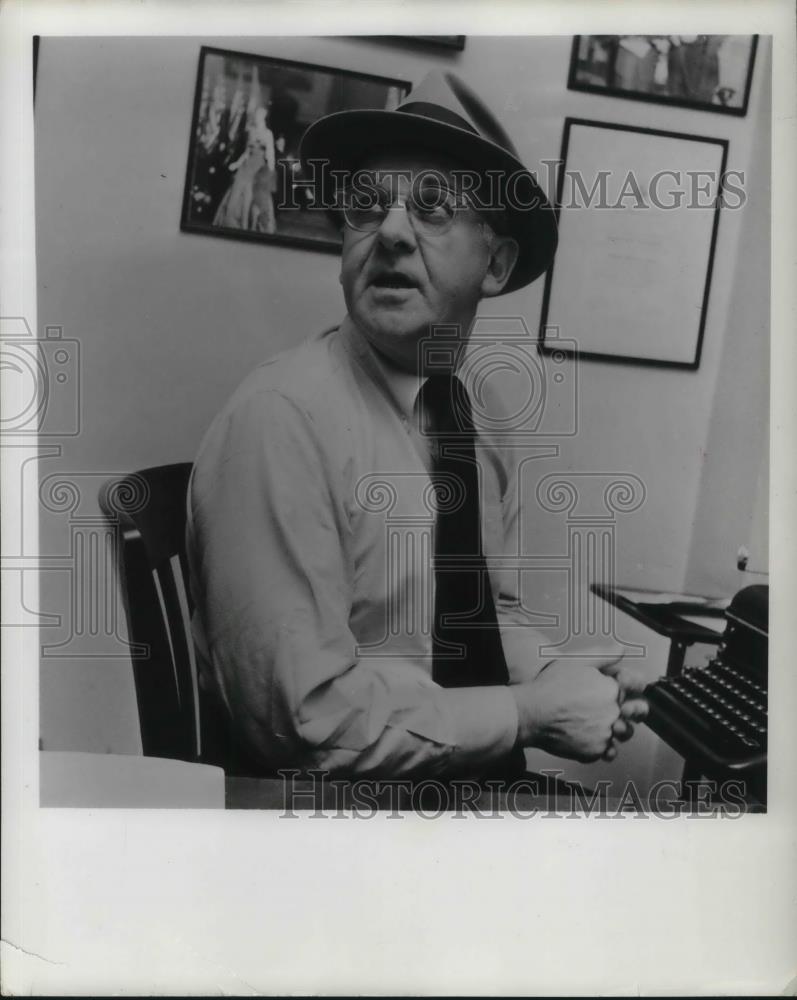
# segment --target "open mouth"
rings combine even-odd
[[[417,283],[407,276],[401,273],[395,272],[385,272],[377,275],[372,281],[371,284],[379,288],[396,289],[411,289],[417,287]]]

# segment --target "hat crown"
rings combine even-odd
[[[460,78],[453,73],[434,70],[426,75],[397,107],[396,112],[418,115],[438,120],[446,124],[465,129],[499,146],[514,156],[518,156],[516,148],[494,114],[474,91]]]
[[[394,152],[401,148],[417,149],[445,155],[460,166],[490,178],[487,191],[492,192],[495,176],[502,187],[500,205],[505,215],[495,221],[518,242],[520,253],[504,292],[513,291],[530,283],[549,267],[557,242],[557,225],[551,207],[532,173],[523,164],[511,140],[493,113],[464,81],[451,72],[434,71],[427,74],[394,109],[352,109],[328,114],[309,126],[302,139],[300,156],[306,168],[314,175],[317,168],[333,174],[349,174],[374,151]]]
[[[461,116],[466,118],[466,112],[457,98],[443,73],[437,69],[429,72],[419,83],[414,86],[410,92],[399,105],[399,107],[416,102],[421,102],[440,105]]]

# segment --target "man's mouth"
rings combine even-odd
[[[378,288],[395,289],[410,289],[418,287],[418,283],[407,275],[399,272],[380,272],[371,280],[370,284]]]

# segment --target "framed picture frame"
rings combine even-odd
[[[309,124],[326,114],[349,109],[392,110],[410,90],[410,82],[330,67],[204,46],[200,51],[192,118],[180,226],[182,231],[233,239],[272,243],[336,253],[340,248],[341,236],[327,212],[309,206],[311,195],[303,179],[298,155],[301,136]]]
[[[403,40],[411,42],[416,42],[422,45],[441,48],[461,51],[465,49],[466,35],[400,35],[398,36],[385,36],[394,40]]]
[[[420,41],[438,46],[462,51],[465,47],[466,35],[439,35],[419,36],[415,36]]]
[[[709,35],[687,36],[663,35],[575,35],[573,41],[568,80],[568,89],[739,116],[747,113],[758,39],[757,35]]]
[[[565,119],[555,207],[559,226],[559,245],[555,259],[545,278],[539,336],[541,352],[563,352],[562,342],[577,344],[564,352],[584,358],[631,364],[696,370],[700,364],[721,206],[726,196],[742,197],[739,187],[726,186],[727,140],[574,118]],[[558,341],[560,331],[568,341]]]

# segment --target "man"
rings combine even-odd
[[[633,685],[620,684],[616,656],[544,663],[537,652],[540,639],[525,623],[512,573],[489,571],[489,559],[504,552],[519,517],[511,453],[477,431],[469,392],[456,375],[480,300],[526,285],[546,270],[556,245],[554,214],[493,115],[457,77],[432,74],[393,112],[343,112],[320,120],[303,137],[302,156],[311,166],[322,162],[347,185],[337,206],[343,213],[342,283],[348,314],[341,324],[262,365],[245,380],[207,434],[195,466],[190,495],[189,547],[202,681],[216,693],[250,759],[263,768],[322,768],[335,775],[513,777],[523,771],[523,748],[534,746],[580,760],[610,759],[646,709]]]

